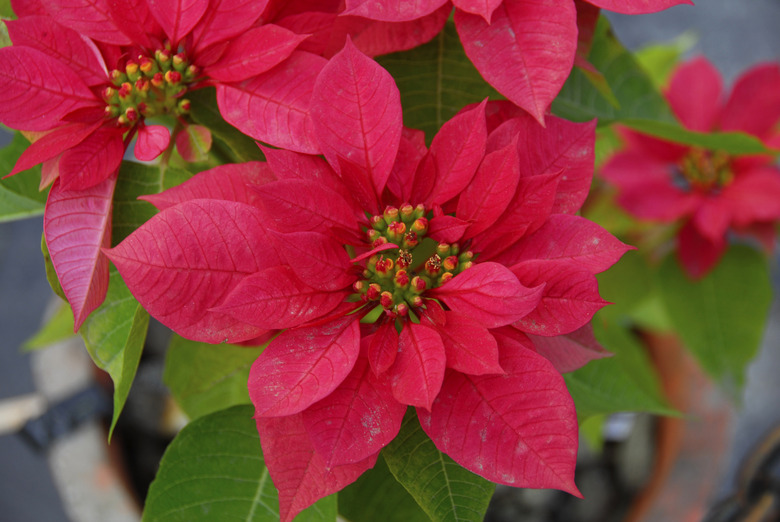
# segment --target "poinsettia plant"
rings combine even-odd
[[[721,112],[715,112],[721,89],[712,67],[701,61],[680,68],[667,87],[659,88],[648,71],[612,35],[600,9],[639,15],[690,2],[686,0],[449,2],[221,0],[13,0],[15,18],[4,22],[10,40],[0,50],[0,122],[20,132],[3,154],[10,167],[0,186],[10,204],[0,215],[9,218],[44,213],[44,255],[53,289],[65,299],[90,355],[114,379],[114,426],[130,391],[151,316],[173,331],[164,378],[179,406],[193,422],[172,442],[148,494],[144,517],[149,520],[224,518],[237,514],[248,520],[369,520],[368,507],[392,501],[413,506],[386,519],[483,519],[495,483],[524,488],[554,488],[580,497],[575,471],[581,421],[629,409],[669,413],[650,363],[630,331],[636,324],[676,330],[696,354],[702,342],[678,293],[701,297],[718,287],[713,317],[724,311],[742,321],[741,338],[759,333],[769,298],[749,292],[750,304],[738,310],[722,282],[733,277],[733,266],[752,264],[749,288],[767,292],[760,251],[737,247],[724,254],[726,229],[751,230],[769,245],[780,212],[770,194],[778,187],[773,154],[779,110],[776,65],[747,74]],[[615,201],[640,217],[690,218],[680,237],[695,229],[698,243],[681,241],[684,265],[703,278],[690,281],[671,256],[657,269],[662,234],[621,215]],[[714,376],[739,381],[751,351],[735,350],[727,334],[719,337],[717,367],[705,354],[701,362]],[[615,151],[593,183],[596,155],[611,145]],[[616,200],[606,178],[623,190]],[[618,152],[617,134],[630,144]],[[698,101],[685,101],[692,84]]]

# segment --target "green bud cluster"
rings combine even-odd
[[[106,109],[107,118],[116,118],[119,125],[131,127],[139,118],[170,114],[180,116],[190,111],[190,102],[183,97],[191,83],[196,80],[200,72],[197,66],[189,63],[185,53],[173,54],[168,48],[158,49],[152,57],[140,54],[134,59],[127,60],[123,70],[115,69],[109,73],[111,85],[104,89],[103,97],[107,104]]]
[[[415,207],[405,204],[398,208],[388,206],[382,214],[370,217],[366,236],[373,249],[389,243],[398,246],[376,253],[370,257],[363,272],[363,278],[355,283],[353,287],[357,298],[365,302],[377,302],[390,317],[406,317],[411,311],[424,305],[423,293],[427,290],[440,286],[473,264],[473,254],[470,250],[461,251],[459,244],[438,243],[427,237],[428,223],[425,206],[421,205]]]

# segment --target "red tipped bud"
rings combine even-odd
[[[406,250],[401,249],[397,258],[396,263],[398,267],[404,269],[410,266],[413,262],[413,258],[412,253]]]
[[[437,254],[442,258],[446,257],[450,255],[450,245],[446,243],[439,243],[437,246]]]
[[[167,69],[166,65],[169,66],[171,57],[171,52],[167,49],[158,49],[155,53],[155,58],[163,67]]]
[[[389,258],[380,258],[376,264],[376,272],[381,275],[388,275],[392,271],[394,264],[393,260]]]
[[[173,66],[176,71],[182,72],[186,67],[186,53],[178,53],[173,56],[172,61]]]
[[[441,268],[441,258],[436,254],[435,254],[427,260],[425,264],[425,269],[429,274],[434,275],[438,274]]]
[[[442,263],[443,268],[447,271],[453,271],[457,268],[458,264],[458,258],[455,256],[447,256]]]
[[[460,266],[460,271],[463,271],[468,269],[472,267],[474,262],[468,261],[463,263]]]
[[[390,223],[389,222],[397,220],[398,216],[398,208],[391,206],[386,206],[383,213],[383,217],[384,217],[388,220],[388,224]]]
[[[131,107],[128,107],[125,111],[125,118],[126,116],[128,122],[135,122],[138,118],[138,113],[135,108]]]
[[[381,292],[380,300],[380,304],[383,308],[388,309],[392,308],[394,303],[392,293],[388,291]]]
[[[411,300],[411,304],[415,307],[421,307],[424,303],[424,301],[422,297],[418,295],[415,295]]]
[[[144,78],[139,78],[135,83],[135,88],[142,93],[146,93],[148,92],[150,88],[150,81]]]
[[[408,231],[404,236],[403,241],[403,245],[405,248],[412,249],[419,244],[418,235],[413,231]]]
[[[416,232],[418,236],[423,236],[427,233],[428,227],[428,220],[424,217],[420,217],[414,221],[411,227],[412,231]]]
[[[134,81],[140,76],[138,63],[130,59],[125,66],[125,71],[129,80]]]
[[[375,248],[383,244],[388,243],[388,241],[385,237],[381,236],[374,240],[371,244],[373,248]]]
[[[364,281],[358,280],[353,283],[353,290],[356,292],[361,292],[364,286],[365,286]]]
[[[163,73],[159,72],[155,73],[151,80],[152,85],[157,88],[161,87],[164,83],[164,78]]]
[[[117,118],[117,123],[121,126],[127,125],[129,123],[125,115],[123,114]]]
[[[121,99],[125,99],[129,97],[131,94],[133,90],[133,88],[132,84],[128,82],[123,82],[125,83],[122,83],[119,89],[118,94]]]
[[[197,65],[192,64],[187,67],[186,72],[187,77],[191,80],[197,77],[200,73],[200,69]]]
[[[142,56],[139,59],[139,68],[145,75],[150,76],[157,72],[157,66],[155,62],[148,57]]]
[[[113,87],[106,87],[103,92],[103,97],[106,102],[110,102],[116,96],[117,92]]]
[[[417,216],[414,216],[414,208],[408,203],[404,203],[399,209],[399,213],[403,221],[409,223],[413,221]]]
[[[366,291],[366,295],[369,300],[373,301],[379,299],[381,292],[381,288],[379,284],[375,283],[371,283]]]
[[[181,80],[181,75],[178,71],[170,70],[165,72],[164,76],[166,83],[173,85],[178,84]]]
[[[407,304],[402,302],[395,307],[395,311],[398,315],[403,317],[407,315],[409,311],[408,305]]]
[[[189,112],[191,108],[191,104],[190,100],[186,99],[181,99],[178,103],[177,107],[180,113],[187,113]]]
[[[406,271],[402,269],[397,271],[394,278],[394,282],[397,287],[402,288],[408,286],[409,282],[409,277]]]
[[[122,72],[114,68],[109,75],[111,80],[114,85],[118,87],[123,83],[127,81],[127,75]]]
[[[382,215],[375,215],[370,218],[369,223],[373,229],[381,232],[387,229],[387,224],[384,219]]]
[[[471,251],[467,251],[462,253],[459,255],[459,260],[462,261],[469,261],[473,259],[474,255]]]
[[[369,243],[373,243],[375,241],[380,237],[381,237],[381,233],[373,228],[372,228],[367,230],[367,235]]]
[[[395,242],[401,239],[406,231],[406,226],[403,222],[399,221],[393,221],[388,226],[388,234],[389,238]]]
[[[426,290],[427,285],[425,280],[419,276],[415,276],[411,282],[413,291],[420,293]]]
[[[105,112],[107,117],[111,118],[119,116],[120,112],[120,110],[118,106],[114,105],[107,105],[105,108]]]
[[[440,280],[441,284],[443,284],[450,280],[454,277],[452,273],[450,272],[444,272],[442,275]]]

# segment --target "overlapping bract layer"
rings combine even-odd
[[[438,447],[468,469],[497,482],[519,486],[557,488],[577,494],[573,479],[578,427],[573,404],[558,370],[550,360],[568,370],[602,354],[586,330],[592,314],[606,303],[599,297],[595,274],[612,265],[628,248],[595,224],[573,214],[581,206],[592,178],[594,123],[575,124],[549,117],[547,130],[523,112],[505,103],[496,104],[488,123],[485,103],[467,108],[441,127],[428,149],[420,132],[402,128],[398,90],[388,74],[349,43],[320,71],[310,104],[313,128],[324,158],[264,147],[267,162],[226,166],[199,174],[179,187],[147,199],[163,210],[108,253],[141,304],[166,325],[188,337],[207,342],[239,342],[281,331],[255,362],[248,381],[267,464],[280,494],[282,520],[289,520],[314,500],[344,487],[372,465],[379,451],[396,436],[407,406],[415,406],[423,427]],[[408,253],[386,238],[418,231],[419,235],[405,239]],[[435,260],[435,252],[456,252],[471,252],[463,258]],[[535,345],[531,336],[560,340]]]
[[[44,0],[13,3],[20,19],[6,22],[13,45],[0,49],[0,122],[27,132],[34,143],[22,154],[11,175],[43,162],[42,187],[53,183],[47,215],[56,201],[56,216],[47,216],[45,232],[53,263],[74,312],[76,329],[104,297],[109,265],[98,249],[110,241],[110,204],[92,208],[84,203],[98,190],[110,198],[126,146],[136,136],[135,154],[139,159],[152,160],[170,146],[169,125],[178,133],[176,142],[183,158],[193,157],[190,136],[210,144],[208,129],[187,123],[187,91],[206,86],[217,86],[220,111],[226,119],[258,140],[307,152],[316,152],[305,119],[314,78],[324,62],[323,58],[294,50],[307,37],[259,19],[268,2],[239,0],[192,0],[185,2],[134,0],[121,2],[74,0]],[[151,117],[168,117],[154,125],[146,121]],[[247,114],[253,115],[252,125],[246,125]]]
[[[583,65],[589,43],[584,34],[600,8],[627,14],[636,14],[656,12],[678,4],[693,4],[690,0],[493,0],[479,2],[467,0],[434,0],[411,2],[396,0],[347,0],[344,14],[363,17],[387,23],[419,24],[426,27],[430,26],[442,10],[455,9],[454,21],[466,53],[487,82],[507,98],[527,111],[540,122],[544,121],[547,110],[571,71],[576,56],[578,65]],[[578,50],[578,31],[582,49]]]
[[[625,129],[622,133],[627,147],[610,159],[601,170],[602,177],[618,186],[618,203],[630,213],[642,219],[671,223],[678,221],[683,224],[677,237],[678,256],[690,277],[703,277],[717,263],[727,247],[727,235],[730,231],[754,236],[771,250],[774,244],[774,226],[780,218],[780,173],[770,156],[731,156],[725,153],[680,145]],[[730,95],[724,100],[720,74],[705,58],[697,58],[678,67],[671,78],[666,95],[673,110],[685,127],[695,131],[741,131],[754,135],[773,148],[779,143],[775,125],[780,119],[780,68],[775,64],[762,64],[750,69],[738,78]]]

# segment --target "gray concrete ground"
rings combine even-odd
[[[636,48],[650,42],[669,40],[688,30],[694,30],[700,39],[692,51],[707,55],[730,81],[751,64],[764,60],[777,60],[780,55],[780,0],[696,0],[696,8],[681,6],[659,14],[634,17],[611,15],[616,33],[627,46]],[[20,354],[19,347],[37,328],[47,302],[52,294],[46,282],[40,252],[41,218],[11,223],[0,223],[0,376],[0,400],[34,392],[28,355]],[[44,454],[36,453],[16,435],[0,435],[0,520],[9,522],[64,521],[68,520],[53,484]],[[735,428],[735,445],[732,451],[732,471],[748,449],[766,429],[780,421],[776,400],[780,393],[780,333],[777,321],[780,311],[777,306],[772,311],[775,321],[768,331],[761,355],[751,367],[745,397],[745,405]],[[724,479],[724,491],[729,491],[731,478]]]

